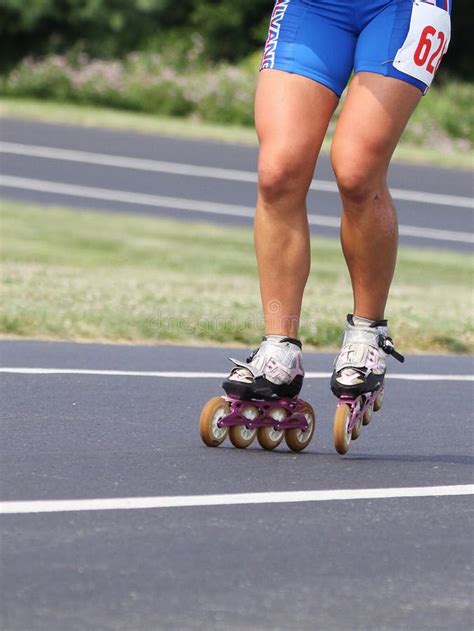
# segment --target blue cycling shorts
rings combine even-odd
[[[437,68],[449,44],[451,0],[276,0],[262,59],[261,70],[272,68],[308,77],[326,86],[340,96],[347,84],[352,72],[370,72],[399,79],[415,86],[425,93]],[[412,18],[415,10],[432,12],[444,21],[444,35],[438,28],[435,21],[431,26],[431,18],[416,31],[414,22],[418,20],[418,13]],[[397,60],[401,50],[406,62]],[[412,55],[407,63],[407,54]]]

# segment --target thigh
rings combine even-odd
[[[256,129],[260,144],[259,172],[270,171],[305,180],[312,177],[316,160],[328,126],[329,121],[338,103],[338,98],[330,89],[305,77],[276,70],[264,70],[260,74],[257,88],[255,110]]]
[[[332,153],[333,165],[337,173],[338,167],[346,172],[350,166],[368,177],[377,171],[382,172],[387,168],[392,154],[409,119],[421,97],[421,91],[414,86],[397,79],[368,72],[357,73],[349,86],[348,94],[340,115],[333,138]]]

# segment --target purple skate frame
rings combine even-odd
[[[230,412],[218,421],[218,428],[244,425],[249,429],[263,427],[273,427],[276,431],[296,428],[306,432],[309,428],[308,422],[305,417],[300,411],[304,401],[295,397],[293,398],[283,398],[272,400],[242,400],[224,396],[223,399],[230,405]],[[256,407],[259,413],[255,419],[248,419],[242,414],[242,410],[249,406]],[[278,408],[282,408],[286,411],[287,415],[284,420],[279,421],[271,416],[271,412]]]
[[[344,404],[350,405],[351,415],[347,428],[347,434],[351,433],[358,421],[373,404],[377,398],[383,391],[383,386],[371,393],[365,393],[356,397],[349,395],[340,395],[337,408]]]

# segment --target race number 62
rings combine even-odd
[[[416,49],[414,55],[414,63],[420,67],[425,67],[428,72],[433,75],[437,69],[441,61],[446,40],[446,37],[443,31],[437,30],[434,26],[428,25],[423,29]]]
[[[430,3],[414,0],[408,33],[402,45],[398,50],[392,64],[398,70],[420,81],[428,88],[449,45],[451,30],[450,16],[448,12]]]

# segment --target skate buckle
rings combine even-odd
[[[394,345],[393,341],[390,337],[386,337],[382,335],[379,335],[377,341],[379,346],[386,354],[391,355],[397,360],[403,364],[406,358],[401,354],[396,351]]]

